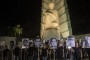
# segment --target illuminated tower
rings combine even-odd
[[[68,36],[72,35],[71,23],[70,23],[69,13],[68,13],[67,3],[66,0],[42,0],[41,37],[42,39],[47,40],[47,39],[52,37],[52,38],[55,38],[56,37],[57,39],[60,39],[60,37],[61,35],[60,34],[62,34],[62,36],[65,38]],[[49,6],[48,5],[50,2],[53,2],[55,6],[54,7],[55,10],[58,12],[59,21],[58,22],[59,22],[59,27],[60,29],[59,29],[59,34],[58,33],[56,33],[56,30],[54,30],[52,31],[52,29],[51,30],[50,29],[47,29],[50,30],[49,32],[46,33],[44,33],[46,31],[44,27],[45,25],[43,27],[43,25],[45,21],[43,21],[45,19],[45,17],[43,17],[48,9],[49,9]],[[55,37],[54,34],[56,34]],[[45,39],[45,36],[47,36]],[[56,35],[58,35],[56,36]],[[59,36],[57,37],[57,36]],[[47,38],[47,37],[49,37]],[[53,36],[54,36],[54,37]]]

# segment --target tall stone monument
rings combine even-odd
[[[42,39],[47,40],[51,38],[53,38],[60,39],[61,37],[60,38],[61,34],[63,38],[67,38],[65,37],[72,35],[72,32],[70,20],[68,10],[67,4],[66,0],[42,0],[42,11],[41,26],[41,34],[40,34]],[[53,6],[53,10],[52,8]]]
[[[51,38],[55,38],[59,40],[60,38],[60,33],[59,20],[58,14],[57,10],[53,9],[54,7],[54,3],[52,2],[51,1],[48,5],[49,9],[46,10],[44,14],[43,12],[43,16],[41,17],[43,17],[42,22],[42,30],[41,34],[43,39],[46,40],[50,40]]]

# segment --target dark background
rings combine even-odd
[[[74,35],[86,34],[90,33],[90,4],[89,0],[69,0],[67,1],[70,15],[71,22],[72,30]]]
[[[7,36],[8,34],[8,32],[10,32],[12,28],[13,27],[17,25],[18,24],[22,25],[20,26],[23,27],[23,33],[22,37],[37,37],[35,36],[39,35],[40,31],[40,27],[41,13],[41,2],[43,1],[39,0],[0,0],[0,5],[1,3],[0,7],[0,11],[1,9],[0,14],[0,36]],[[72,30],[74,35],[76,35],[90,33],[90,27],[89,29],[90,24],[90,20],[89,15],[90,17],[89,13],[90,15],[90,2],[87,0],[67,0],[69,12],[70,14],[68,15],[70,15]]]
[[[41,14],[41,2],[43,1],[39,0],[3,0],[1,1],[0,1],[2,4],[0,6],[1,6],[0,9],[1,10],[0,13],[0,31],[1,29],[0,35],[5,36],[9,35],[8,34],[8,30],[11,31],[9,30],[13,28],[10,27],[13,27],[17,25],[18,24],[22,25],[20,26],[23,27],[23,36],[26,37],[34,37],[38,35],[40,31],[40,24],[41,16],[40,18]]]

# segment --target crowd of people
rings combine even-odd
[[[42,47],[38,47],[31,42],[30,41],[29,46],[28,48],[21,49],[19,45],[15,45],[17,46],[13,49],[11,50],[10,51],[6,45],[5,48],[3,50],[3,60],[10,60],[11,57],[11,60],[53,60],[51,59],[58,60],[65,60],[69,59],[74,60],[79,60],[89,58],[89,60],[90,60],[90,49],[88,48],[82,48],[77,41],[75,44],[75,47],[67,48],[66,47],[66,43],[64,42],[63,44],[59,42],[58,41],[57,48],[56,49],[52,49],[49,45],[51,45],[47,42],[42,44],[44,45]]]

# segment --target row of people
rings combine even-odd
[[[89,49],[82,49],[77,42],[75,45],[77,46],[68,49],[67,47],[66,49],[66,44],[65,43],[63,44],[59,42],[57,48],[58,49],[53,49],[49,46],[48,42],[47,42],[43,44],[43,47],[38,47],[35,45],[32,44],[34,43],[29,43],[29,48],[21,49],[20,48],[18,44],[12,51],[13,52],[11,55],[12,58],[14,55],[15,60],[46,60],[54,59],[57,60],[55,59],[60,60],[66,59],[65,60],[72,58],[70,59],[74,60],[80,60],[86,55],[87,55],[85,52],[89,53],[88,54],[89,59],[90,58],[90,54]],[[11,50],[8,49],[7,46],[6,47],[3,51],[3,60],[9,60],[7,59],[11,60],[9,59],[10,55],[10,52]]]

